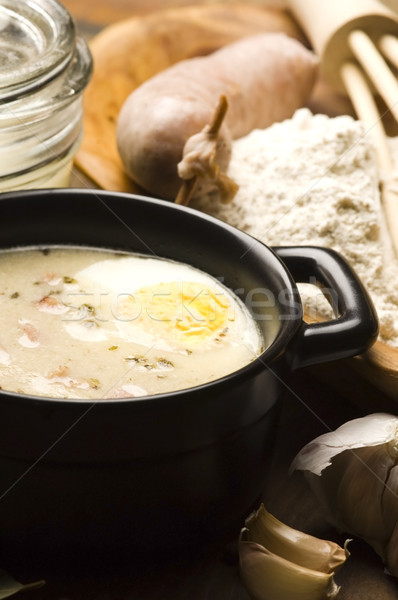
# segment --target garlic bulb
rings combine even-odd
[[[303,470],[311,488],[324,510],[326,517],[338,530],[363,539],[370,544],[379,555],[392,575],[398,576],[398,417],[383,413],[376,413],[347,422],[336,430],[318,437],[304,447],[293,461],[291,470]]]
[[[242,529],[239,542],[239,553],[241,578],[252,600],[322,600],[335,598],[339,590],[333,578],[335,570],[344,563],[350,553],[333,542],[319,539],[289,527],[278,520],[262,506],[246,519],[246,527]]]

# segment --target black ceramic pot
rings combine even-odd
[[[377,336],[377,321],[372,304],[357,277],[342,259],[333,252],[317,248],[282,248],[273,250],[232,227],[189,208],[146,198],[89,190],[53,190],[1,195],[0,200],[0,246],[69,244],[113,248],[147,253],[189,263],[219,278],[245,301],[272,342],[259,358],[231,375],[201,386],[163,395],[123,400],[78,401],[45,399],[0,391],[0,541],[3,548],[46,547],[51,553],[78,546],[110,550],[126,547],[178,547],[237,531],[264,487],[267,463],[275,431],[280,397],[292,369],[329,360],[352,356],[365,350]],[[302,309],[295,282],[317,279],[329,291],[340,317],[327,323],[308,325],[302,321]]]

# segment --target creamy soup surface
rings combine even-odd
[[[191,387],[223,376],[251,362],[264,348],[264,341],[255,322],[242,302],[224,286],[208,275],[187,265],[166,260],[103,250],[80,248],[9,249],[0,253],[0,386],[3,390],[59,398],[91,399],[137,397]]]

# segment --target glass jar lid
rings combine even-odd
[[[0,101],[7,101],[38,89],[47,82],[52,79],[65,68],[73,56],[75,45],[75,29],[73,21],[67,10],[55,0],[0,0]]]

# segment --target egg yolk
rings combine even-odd
[[[228,321],[233,320],[232,307],[224,293],[220,290],[213,290],[204,284],[197,282],[168,282],[145,287],[128,296],[123,303],[122,312],[125,317],[136,314],[134,322],[149,332],[154,333],[188,347],[199,344],[214,337],[226,328]]]

